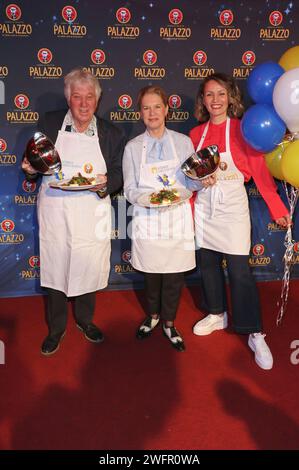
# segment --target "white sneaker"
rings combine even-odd
[[[258,365],[260,367],[265,370],[270,370],[273,366],[273,357],[271,352],[264,338],[267,335],[260,333],[253,333],[255,334],[250,334],[248,340],[248,344],[250,348],[255,354],[255,361]]]
[[[209,334],[216,330],[226,329],[228,323],[227,318],[227,314],[225,311],[224,313],[219,315],[217,314],[210,314],[208,315],[203,319],[199,321],[194,325],[193,329],[193,333],[200,336]]]

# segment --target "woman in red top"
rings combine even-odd
[[[233,79],[223,74],[216,73],[206,78],[201,85],[196,100],[196,118],[204,123],[191,130],[190,135],[196,150],[214,144],[218,146],[220,154],[220,163],[217,173],[204,180],[202,189],[198,191],[195,201],[195,221],[196,241],[199,248],[199,262],[202,279],[204,297],[209,314],[194,326],[193,331],[195,335],[206,335],[216,330],[226,328],[227,324],[225,281],[222,266],[223,257],[226,258],[231,293],[233,326],[236,333],[249,334],[248,344],[255,354],[255,361],[262,369],[271,369],[273,365],[273,358],[263,336],[259,302],[257,290],[249,265],[250,238],[251,228],[247,194],[243,183],[253,177],[259,191],[266,203],[274,220],[285,228],[290,222],[288,211],[277,193],[275,184],[265,164],[263,156],[247,145],[241,134],[239,118],[244,110],[241,100],[241,93]]]

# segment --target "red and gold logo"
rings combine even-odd
[[[122,259],[124,262],[129,263],[131,259],[131,251],[129,250],[127,250],[123,252],[122,255]]]
[[[242,56],[242,61],[245,66],[251,66],[255,63],[256,57],[255,53],[251,50],[248,50],[244,52]]]
[[[168,99],[168,104],[170,109],[176,109],[181,107],[182,101],[180,96],[176,94],[172,94],[174,95],[170,95]]]
[[[133,102],[131,96],[127,94],[124,94],[120,96],[118,100],[118,105],[123,109],[127,109],[131,108]]]
[[[51,50],[47,48],[42,48],[38,50],[37,57],[40,63],[44,64],[44,65],[48,64],[52,61],[53,57]]]
[[[9,20],[14,21],[18,21],[21,17],[22,12],[19,6],[15,4],[9,4],[6,8],[6,15]]]
[[[104,63],[106,59],[106,55],[104,51],[101,49],[94,49],[91,53],[91,57],[90,55],[92,62],[96,65],[100,65]]]
[[[34,181],[30,181],[24,180],[22,184],[22,187],[25,192],[30,193],[34,192],[36,190],[36,186],[37,186],[35,182]]]
[[[93,170],[93,166],[89,161],[87,164],[86,162],[83,166],[83,171],[88,174],[91,174]]]
[[[224,9],[226,10],[222,10],[219,15],[219,19],[220,23],[224,26],[229,26],[232,24],[234,17],[232,10],[228,9]]]
[[[7,144],[5,140],[1,138],[0,139],[0,153],[5,152],[7,148]]]
[[[40,266],[40,260],[39,256],[34,255],[30,257],[28,261],[29,266],[34,269],[35,268],[39,268]]]
[[[205,64],[207,61],[207,54],[202,50],[198,50],[194,53],[193,57],[193,61],[195,64],[200,66]]]
[[[122,7],[123,8],[119,8],[116,12],[116,18],[119,23],[124,24],[128,23],[129,22],[131,18],[131,14],[128,8]]]
[[[157,55],[155,51],[153,50],[148,50],[144,52],[143,56],[143,60],[145,64],[150,66],[155,64],[157,61]]]
[[[12,232],[14,230],[15,226],[14,222],[10,219],[6,219],[1,222],[1,229],[5,232]]]
[[[269,16],[269,21],[271,25],[275,27],[279,26],[282,22],[283,20],[283,16],[281,12],[277,10],[273,11],[272,11]]]
[[[252,247],[252,251],[255,256],[262,256],[264,254],[265,250],[264,245],[260,244],[257,244]]]
[[[63,8],[61,13],[62,17],[67,23],[71,24],[76,20],[77,16],[77,12],[75,8],[72,6],[68,5]]]
[[[170,11],[168,16],[170,23],[174,25],[178,25],[182,23],[183,19],[183,14],[181,10],[176,8],[175,8]]]
[[[24,94],[17,94],[14,99],[14,103],[17,108],[21,110],[27,109],[29,105],[30,102],[28,96]]]

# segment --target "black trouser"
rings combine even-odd
[[[162,320],[167,321],[172,321],[176,318],[176,314],[184,281],[184,272],[180,273],[144,273],[145,277],[145,292],[148,309],[147,313],[150,315],[157,314],[161,316]]]
[[[227,309],[227,304],[224,273],[222,266],[223,258],[225,257],[227,264],[228,275],[231,295],[233,328],[237,333],[249,333],[260,332],[262,328],[259,298],[257,288],[249,264],[249,256],[237,255],[230,255],[202,248],[198,252],[204,299],[209,313],[214,314],[218,314],[223,312]]]
[[[49,331],[49,335],[52,336],[60,335],[65,331],[67,322],[67,304],[68,298],[63,292],[48,288],[47,289],[48,294],[47,309],[47,319]],[[95,306],[96,296],[96,292],[89,293],[74,297],[74,304],[75,308],[74,311],[76,322],[82,325],[86,325],[92,322]]]

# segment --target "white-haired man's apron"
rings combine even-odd
[[[195,225],[196,243],[199,248],[204,248],[228,254],[243,255],[248,255],[250,250],[250,219],[247,194],[244,185],[244,176],[235,165],[232,156],[230,148],[230,119],[227,117],[225,134],[226,146],[226,151],[220,154],[220,163],[217,173],[217,183],[213,186],[211,186],[198,192],[195,202]],[[205,128],[201,139],[197,148],[198,151],[203,147],[204,141],[208,131],[209,121]]]
[[[134,204],[132,227],[132,254],[131,263],[134,268],[141,271],[151,273],[167,273],[184,272],[193,269],[195,265],[194,227],[190,203],[187,201],[173,207],[169,206],[161,209],[155,208],[145,208]],[[150,163],[146,163],[146,155],[147,145],[146,134],[144,134],[139,185],[149,191],[160,191],[163,187],[157,176],[167,175],[169,181],[174,180],[176,171],[180,163],[172,137],[166,130],[171,143],[174,159]],[[183,187],[177,180],[173,186],[178,189]]]
[[[38,210],[41,268],[41,285],[64,292],[68,296],[75,296],[101,289],[107,286],[110,268],[111,238],[111,206],[110,197],[100,199],[96,194],[87,190],[73,191],[66,191],[50,188],[48,184],[54,176],[44,176],[38,199]],[[98,136],[91,137],[81,133],[74,133],[60,130],[55,145],[61,158],[64,178],[70,178],[79,172],[85,176],[93,176],[106,173],[107,169],[98,141]],[[63,123],[62,129],[66,128]]]

